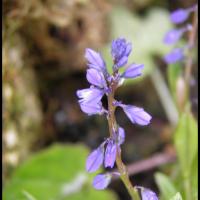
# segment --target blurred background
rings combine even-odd
[[[131,104],[142,107],[153,116],[152,123],[146,127],[142,127],[132,124],[121,110],[117,109],[116,116],[118,123],[126,130],[126,139],[122,147],[122,156],[124,161],[132,170],[130,177],[134,184],[149,188],[160,194],[159,190],[154,177],[155,173],[160,171],[170,175],[175,164],[175,151],[172,139],[174,128],[178,121],[178,112],[175,80],[181,68],[180,64],[173,65],[174,71],[168,68],[161,58],[173,48],[163,44],[163,38],[165,33],[174,26],[169,20],[169,13],[178,8],[186,8],[191,6],[197,1],[193,0],[56,0],[3,0],[3,53],[3,157],[3,180],[4,200],[32,200],[97,199],[129,200],[130,198],[124,186],[120,180],[113,180],[106,191],[97,191],[90,186],[94,175],[85,172],[85,160],[90,151],[98,146],[108,135],[108,127],[106,119],[101,116],[88,116],[81,111],[76,96],[76,91],[89,86],[86,80],[86,61],[84,57],[85,48],[89,47],[97,51],[101,52],[106,61],[108,69],[111,70],[112,64],[110,53],[110,45],[112,40],[121,36],[132,42],[133,50],[128,62],[141,63],[145,65],[143,76],[134,80],[128,80],[118,90],[116,98],[127,104]],[[194,117],[197,118],[197,69],[195,61],[192,74],[191,94],[190,98]],[[150,158],[147,164],[143,164],[144,169],[134,170],[135,164]],[[161,154],[161,161],[152,161],[151,156]]]

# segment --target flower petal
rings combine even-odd
[[[107,145],[106,148],[105,155],[104,166],[107,167],[113,168],[116,158],[117,148],[116,144],[113,140],[109,140]]]
[[[101,72],[96,70],[97,69],[91,68],[87,70],[86,79],[87,77],[88,82],[92,84],[101,88],[105,88],[106,86],[106,82],[102,73]]]
[[[86,170],[91,173],[91,172],[95,172],[97,169],[98,171],[98,169],[103,162],[104,154],[104,149],[101,145],[100,147],[94,150],[88,157],[86,163]]]
[[[118,136],[117,140],[119,145],[123,144],[125,140],[125,132],[123,128],[121,127],[119,127],[118,130]]]
[[[112,57],[114,61],[115,67],[121,67],[127,63],[129,54],[130,54],[132,50],[132,46],[131,43],[127,43],[125,39],[123,38],[117,38],[117,39],[112,41],[111,51]]]
[[[183,49],[181,48],[177,48],[175,49],[174,49],[164,57],[165,62],[167,62],[169,64],[175,63],[182,60],[184,58]]]
[[[126,105],[122,104],[119,106],[121,106],[129,119],[130,119],[132,123],[136,123],[143,126],[149,124],[152,117],[146,112],[141,108],[129,105]]]
[[[93,187],[98,190],[102,190],[106,188],[109,184],[111,181],[111,174],[107,174],[109,173],[105,174],[99,174],[96,176],[95,177],[93,181]]]
[[[131,43],[127,43],[125,54],[127,57],[129,56],[132,50],[132,44]]]
[[[182,23],[187,20],[188,17],[190,12],[188,10],[182,9],[177,9],[179,10],[175,10],[175,11],[171,13],[170,17],[172,22],[176,24]]]
[[[142,73],[142,69],[143,71],[144,65],[142,64],[131,64],[125,71],[122,75],[124,78],[134,78],[140,76]]]
[[[104,94],[104,91],[100,89],[94,87],[90,87],[90,88],[79,90],[77,92],[77,96],[80,98],[79,103],[99,103]]]
[[[158,200],[158,198],[156,194],[150,190],[146,189],[142,192],[141,191],[142,196],[142,200]]]
[[[176,30],[178,29],[172,29],[174,30],[169,30],[171,31],[167,32],[164,38],[164,43],[167,44],[173,44],[177,42],[180,38],[184,32],[184,30],[182,29]]]
[[[83,103],[79,102],[81,110],[85,113],[89,115],[100,114],[100,115],[104,113],[103,112],[104,110],[101,102],[97,103]]]
[[[120,67],[124,66],[128,61],[128,57],[126,56],[122,57],[118,62],[117,61],[115,65],[119,68]]]
[[[91,49],[87,48],[85,53],[85,57],[88,61],[90,65],[89,66],[101,71],[103,70],[104,71],[106,67],[105,63],[103,59],[100,54]]]
[[[156,193],[149,189],[139,186],[135,186],[135,187],[138,191],[138,188],[141,194],[142,199],[140,200],[159,200],[156,194]]]

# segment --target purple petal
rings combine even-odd
[[[128,61],[128,57],[126,56],[122,57],[116,64],[116,65],[118,68],[124,66]]]
[[[141,108],[133,106],[128,105],[124,105],[122,104],[121,106],[129,119],[130,119],[132,123],[136,123],[143,126],[149,124],[152,117],[146,112]]]
[[[184,32],[184,30],[182,29],[178,30],[174,29],[175,30],[169,30],[171,31],[167,32],[164,38],[164,43],[167,44],[173,44],[177,42],[180,38]]]
[[[87,77],[88,82],[92,84],[101,88],[105,88],[106,87],[106,83],[104,77],[102,73],[93,68],[91,68],[87,70],[86,79]]]
[[[123,38],[117,38],[117,39],[112,41],[111,49],[111,53],[114,60],[119,60],[122,56],[123,58],[125,51],[126,53],[126,40]]]
[[[159,200],[158,197],[155,192],[154,192],[149,189],[143,187],[137,186],[134,188],[139,189],[140,189],[140,191],[142,199],[140,200]]]
[[[129,56],[132,50],[132,44],[131,43],[127,43],[125,54],[127,57]]]
[[[169,64],[176,63],[178,61],[182,60],[184,58],[183,49],[181,48],[177,48],[175,49],[174,49],[169,53],[167,55],[166,54],[164,58],[165,62],[167,62]]]
[[[100,54],[91,49],[87,48],[85,53],[85,57],[88,61],[90,65],[89,66],[101,71],[103,70],[104,71],[106,67],[105,64],[104,60],[103,59]]]
[[[176,24],[178,24],[184,22],[186,19],[187,21],[187,19],[189,15],[189,11],[184,9],[177,9],[179,10],[175,10],[175,11],[171,13],[170,17],[172,22]]]
[[[103,114],[104,110],[102,106],[102,103],[101,102],[97,103],[84,103],[78,102],[80,103],[80,107],[83,112],[89,115],[99,114]]]
[[[100,147],[94,150],[88,157],[86,163],[86,170],[91,173],[91,172],[95,172],[97,169],[98,171],[98,169],[103,162],[104,154],[104,149],[101,145]]]
[[[111,181],[111,175],[109,174],[99,174],[96,176],[95,177],[93,181],[93,187],[98,190],[102,190],[104,189],[108,186]]]
[[[113,140],[109,140],[109,141],[106,148],[105,155],[104,166],[107,167],[113,168],[116,158],[117,148],[116,144]]]
[[[100,89],[94,87],[90,87],[90,88],[79,90],[77,92],[77,96],[80,98],[79,103],[99,103],[104,94],[104,91]]]
[[[119,67],[120,67],[126,64],[128,60],[128,57],[131,52],[132,48],[131,43],[127,43],[125,39],[123,38],[117,38],[117,39],[112,41],[111,51],[112,57],[116,66]]]
[[[125,71],[122,75],[124,78],[134,78],[140,76],[142,73],[142,69],[143,71],[144,65],[142,64],[131,64]]]
[[[118,139],[117,140],[119,145],[123,144],[125,140],[125,132],[123,128],[121,127],[119,127],[118,130]]]

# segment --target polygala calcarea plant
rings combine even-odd
[[[133,124],[137,124],[143,126],[148,125],[150,122],[152,117],[142,108],[131,105],[127,105],[115,99],[115,93],[117,88],[122,85],[124,79],[134,78],[141,76],[144,65],[142,64],[131,64],[125,69],[123,73],[119,73],[119,69],[126,65],[127,65],[129,56],[132,50],[132,44],[128,42],[123,38],[119,38],[112,41],[111,49],[111,53],[113,61],[112,74],[108,73],[105,62],[100,54],[91,49],[86,49],[85,56],[88,62],[87,66],[88,66],[86,77],[91,86],[89,88],[78,90],[77,93],[81,110],[88,115],[93,115],[97,114],[106,116],[108,121],[109,129],[109,136],[94,150],[89,155],[86,162],[86,170],[91,173],[97,171],[102,164],[106,168],[114,168],[115,162],[119,172],[112,172],[103,174],[99,174],[94,178],[93,183],[94,188],[101,190],[106,188],[110,182],[113,176],[120,176],[133,200],[137,200],[141,199],[144,200],[149,199],[154,200],[158,199],[155,193],[148,189],[138,186],[133,187],[132,183],[130,182],[127,170],[121,158],[121,150],[120,146],[125,142],[125,130],[117,124],[115,117],[115,111],[116,107],[121,107],[127,116]],[[104,95],[107,97],[108,105],[108,109],[104,108],[101,100]]]

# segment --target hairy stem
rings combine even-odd
[[[140,200],[137,190],[133,187],[131,183],[129,178],[127,169],[123,162],[122,163],[121,152],[120,148],[117,148],[116,162],[118,170],[120,174],[120,177],[128,191],[133,200]],[[117,83],[113,81],[111,84],[111,92],[108,96],[108,120],[110,136],[112,137],[113,133],[113,130],[117,131],[118,128],[117,125],[114,112],[115,112],[115,108],[117,108],[113,105],[114,99],[114,95],[117,85]]]

